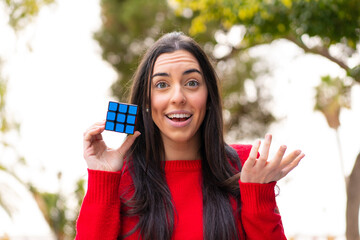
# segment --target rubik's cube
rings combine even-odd
[[[108,107],[107,115],[106,119],[105,130],[108,130],[117,132],[130,134],[134,134],[135,129],[135,125],[137,118],[138,106],[136,105],[121,103],[114,102],[110,101]]]

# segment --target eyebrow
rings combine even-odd
[[[186,70],[183,74],[184,75],[189,74],[195,72],[199,73],[201,76],[201,72],[197,69],[188,69],[190,70]]]
[[[199,75],[202,75],[200,71],[199,70],[194,68],[195,69],[189,69],[183,72],[183,76],[184,75],[190,74],[194,72],[201,74]],[[157,76],[164,76],[169,77],[169,74],[164,72],[159,72],[161,73],[155,73],[155,74],[151,76],[151,80],[152,79]]]

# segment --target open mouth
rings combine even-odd
[[[189,114],[170,114],[165,116],[171,120],[171,121],[178,122],[182,122],[187,120],[193,115]]]

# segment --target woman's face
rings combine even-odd
[[[194,141],[199,141],[199,129],[205,117],[208,92],[206,84],[197,59],[190,53],[184,50],[178,50],[174,52],[161,54],[157,59],[154,66],[153,74],[151,78],[151,106],[152,118],[154,122],[160,130],[164,144],[169,142],[182,143],[191,143]]]

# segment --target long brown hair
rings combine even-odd
[[[139,230],[143,239],[159,239],[170,240],[174,230],[174,219],[177,213],[172,203],[171,194],[165,179],[164,166],[165,157],[163,144],[159,130],[152,120],[151,109],[146,111],[151,105],[151,93],[150,80],[156,59],[160,54],[173,52],[177,50],[185,50],[193,54],[199,63],[208,89],[207,110],[204,120],[200,128],[201,134],[201,143],[203,207],[203,221],[204,239],[211,240],[221,240],[238,239],[238,235],[235,218],[238,217],[233,211],[229,200],[230,194],[239,200],[239,188],[235,181],[229,181],[237,172],[228,160],[232,156],[226,149],[227,145],[224,141],[223,132],[222,108],[217,76],[208,58],[201,48],[193,39],[178,32],[173,32],[164,35],[146,52],[133,78],[133,84],[130,96],[130,102],[141,106],[137,119],[136,127],[142,134],[138,137],[128,153],[128,160],[129,170],[133,180],[135,192],[132,199],[127,203],[130,207],[126,214],[139,216],[139,222],[133,231]]]

